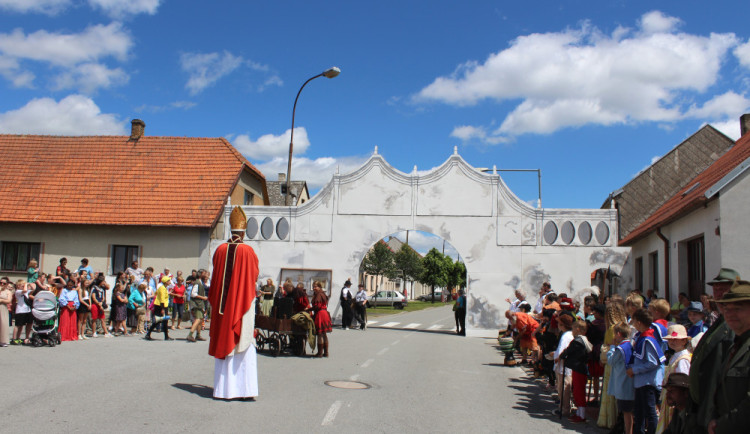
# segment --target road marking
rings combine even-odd
[[[379,356],[381,356],[386,353],[389,349],[390,348],[386,347],[382,349],[376,354]]]
[[[398,340],[394,341],[391,345],[395,346],[396,345],[401,342],[399,341],[401,340]]]
[[[382,324],[381,327],[393,327],[400,324],[399,322],[387,322],[389,323]]]
[[[403,328],[408,329],[415,329],[421,326],[421,324],[419,323],[412,323],[403,327]]]
[[[376,324],[379,322],[377,321],[368,320],[367,323],[368,326],[375,324]]]
[[[442,322],[448,319],[452,319],[455,317],[453,316],[447,316],[434,322],[433,323],[433,324],[437,324]]]
[[[370,364],[374,362],[374,359],[368,359],[361,365],[363,369],[369,367]]]
[[[443,326],[439,324],[434,324],[430,326],[429,325],[428,330],[438,330],[443,328]]]
[[[355,374],[355,375],[350,376],[350,381],[356,381],[358,380],[360,376],[359,374]]]
[[[342,403],[341,401],[335,401],[331,406],[325,416],[323,420],[321,425],[324,426],[331,425],[333,422],[338,412],[341,407]]]

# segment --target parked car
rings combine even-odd
[[[368,297],[368,307],[373,306],[388,306],[392,305],[399,309],[403,309],[407,305],[408,301],[405,296],[401,293],[396,291],[382,290],[373,295]]]
[[[431,293],[421,295],[416,298],[421,301],[432,301],[433,299],[433,294]],[[434,295],[434,301],[441,301],[442,297],[442,291],[440,290],[435,290]]]

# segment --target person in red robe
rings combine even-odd
[[[230,217],[232,232],[231,239],[217,248],[213,257],[213,268],[209,299],[212,309],[209,348],[209,354],[215,358],[214,397],[219,399],[254,398],[258,396],[257,369],[257,359],[254,344],[254,320],[255,310],[253,304],[256,299],[256,282],[259,274],[258,259],[252,247],[243,243],[247,219],[241,208],[235,207]]]

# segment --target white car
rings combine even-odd
[[[368,297],[368,307],[373,306],[382,306],[386,305],[388,306],[392,305],[399,309],[403,309],[406,305],[408,301],[402,293],[395,291],[386,290],[382,290]]]

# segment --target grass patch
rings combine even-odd
[[[430,308],[443,306],[449,303],[444,303],[436,301],[435,303],[418,301],[409,301],[407,305],[402,309],[397,309],[390,306],[385,306],[371,307],[367,309],[368,316],[374,316],[372,317],[387,315],[402,312],[412,312]]]

